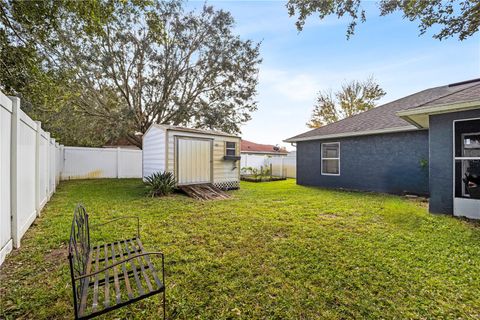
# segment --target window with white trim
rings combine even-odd
[[[228,156],[236,156],[236,142],[226,142],[225,149],[225,155]]]
[[[332,143],[321,143],[321,175],[340,175],[340,142],[336,142]]]

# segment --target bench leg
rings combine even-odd
[[[161,300],[163,312],[163,319],[166,320],[166,294],[165,290],[164,290],[161,297],[160,298],[162,301]]]

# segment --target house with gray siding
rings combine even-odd
[[[311,130],[285,140],[297,146],[297,183],[302,185],[403,194],[426,195],[430,197],[429,208],[431,213],[442,213],[473,218],[480,218],[480,79],[475,79],[424,90],[359,114],[319,128]]]

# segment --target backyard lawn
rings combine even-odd
[[[125,214],[138,214],[141,218],[141,235],[147,251],[161,250],[166,254],[167,310],[169,319],[257,319],[444,318],[480,318],[480,229],[478,224],[449,217],[428,214],[425,203],[411,201],[397,196],[335,191],[297,186],[294,180],[263,183],[242,182],[240,190],[231,192],[232,200],[199,202],[177,194],[166,198],[146,198],[141,180],[90,180],[64,182],[22,241],[22,247],[10,255],[0,270],[0,319],[20,319],[73,318],[71,285],[66,251],[73,210],[76,203],[82,202],[90,212],[91,225]],[[151,319],[161,315],[159,297],[155,296],[106,315],[104,319],[119,318]],[[93,236],[92,242],[133,235],[135,228],[122,223],[116,228],[110,226]]]

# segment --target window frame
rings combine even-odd
[[[480,135],[480,132],[461,133],[461,156],[457,157],[455,154],[456,141],[455,140],[455,131],[452,132],[454,132],[453,137],[454,135],[454,143],[453,147],[454,161],[453,167],[454,169],[456,164],[455,162],[457,161],[461,161],[461,164],[462,178],[466,172],[465,164],[464,161],[468,161],[472,160],[473,161],[480,160],[480,157],[470,156],[465,156],[464,152],[465,152],[464,144],[465,140],[465,137],[469,135]],[[464,183],[461,184],[462,188],[462,197],[469,198],[470,198],[470,195],[466,193],[466,189]],[[454,171],[454,179],[453,177],[454,185],[454,199],[456,195],[455,190],[455,180],[456,178],[455,173],[456,175],[455,168]],[[455,129],[455,123],[454,125],[454,131]]]
[[[233,141],[225,141],[225,151],[224,155],[227,156],[237,156],[237,142]],[[229,155],[227,151],[229,150],[234,150],[234,155]],[[234,144],[234,148],[228,148],[228,143],[232,143]]]
[[[341,174],[341,151],[340,142],[324,142],[326,143],[321,143],[321,148],[320,153],[321,159],[321,175],[328,176],[340,176]],[[323,154],[324,146],[325,145],[337,145],[338,147],[338,157],[336,158],[324,158]],[[324,172],[324,168],[323,163],[324,160],[338,160],[338,173],[328,173]]]

